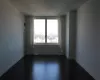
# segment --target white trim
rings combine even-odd
[[[47,44],[47,18],[45,18],[45,44]]]
[[[60,21],[59,17],[53,16],[55,17],[51,17],[39,16],[35,16],[33,19],[33,45],[60,45],[60,34],[62,33],[59,32],[60,30],[60,26],[59,19]],[[46,39],[47,33],[47,19],[58,19],[58,38],[58,43],[47,43],[47,37]],[[34,43],[34,19],[45,19],[45,43]]]
[[[34,43],[34,45],[60,45],[57,43]]]

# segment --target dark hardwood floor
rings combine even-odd
[[[84,69],[73,60],[68,60],[63,56],[26,56],[22,59],[10,69],[0,78],[0,80],[94,80]]]

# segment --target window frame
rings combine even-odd
[[[47,16],[49,17],[45,16],[47,17],[43,16],[36,16],[34,17],[33,18],[33,45],[60,45],[60,34],[59,30],[60,32],[59,28],[60,30],[60,25],[59,20],[60,22],[59,17],[53,16],[54,17],[49,16],[51,17]],[[34,43],[34,19],[45,19],[45,43]],[[58,21],[58,43],[47,43],[47,19],[57,19]]]

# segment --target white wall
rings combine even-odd
[[[66,25],[66,54],[67,58],[71,59],[75,59],[76,53],[75,55],[76,47],[76,17],[77,11],[75,10],[73,10],[67,13],[67,17],[66,20],[67,18]]]
[[[63,55],[63,53],[61,53],[61,50],[59,45],[34,45],[34,55]]]
[[[34,51],[33,47],[34,49],[33,42],[33,17],[31,16],[25,16],[25,23],[26,23],[24,31],[24,43],[25,53],[24,51],[25,55],[32,55]]]
[[[71,59],[75,59],[76,53],[75,55],[76,47],[76,19],[77,11],[76,10],[72,10],[71,12],[70,10],[69,21],[69,58]]]
[[[100,46],[100,8],[99,10],[100,6],[100,0],[90,0],[88,1],[78,9],[77,20],[77,44],[76,59],[79,64],[87,71],[96,79],[94,80],[100,80],[100,48],[99,50]]]
[[[61,17],[60,15],[60,27],[61,25],[60,30],[62,31],[59,31],[60,37],[60,42],[61,50],[63,53],[64,54],[66,53],[65,49],[66,51],[66,46],[65,41],[66,43],[66,36],[65,38],[66,34],[66,15],[62,15]]]
[[[23,51],[23,17],[19,12],[19,11],[14,8],[8,1],[4,0],[0,0],[0,76],[2,75],[12,66],[19,60],[24,56]]]
[[[66,47],[66,55],[68,59],[69,55],[69,16],[70,18],[69,13],[70,15],[69,11],[67,14],[66,21],[66,40],[65,45],[66,43],[65,49]]]

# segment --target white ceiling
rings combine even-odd
[[[65,14],[66,12],[72,9],[73,9],[77,8],[81,5],[86,1],[88,0],[11,0],[11,2],[17,9],[25,14],[37,16],[56,16]]]

